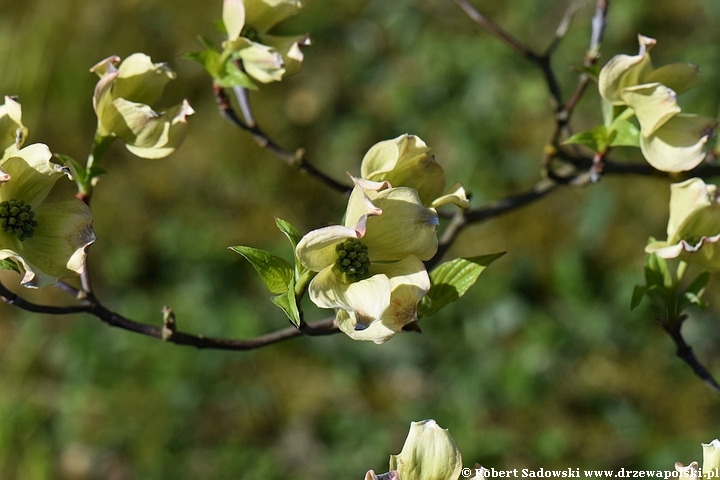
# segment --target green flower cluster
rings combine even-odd
[[[35,228],[39,223],[34,219],[35,213],[30,205],[23,200],[16,201],[12,199],[0,202],[0,227],[3,231],[14,234],[20,241],[33,237]]]

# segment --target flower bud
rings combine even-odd
[[[704,477],[709,478],[718,478],[718,474],[720,473],[720,441],[716,439],[708,444],[702,444],[703,450],[703,463],[702,472]]]
[[[447,429],[443,429],[432,419],[419,422],[412,422],[408,436],[400,454],[391,456],[390,463],[390,470],[397,470],[400,480],[453,480],[459,477],[462,467],[462,459],[459,449]]]

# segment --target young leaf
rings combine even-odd
[[[487,266],[506,253],[504,252],[493,254],[468,258],[459,258],[441,264],[430,274],[431,282],[431,288],[423,298],[418,310],[419,317],[432,315],[445,306],[463,296],[474,283]]]
[[[690,284],[680,298],[678,304],[678,311],[681,312],[692,305],[696,305],[704,310],[708,305],[700,298],[704,292],[706,286],[710,278],[710,274],[707,272],[703,272]]]
[[[294,291],[295,287],[294,279],[290,281],[287,292],[272,297],[271,299],[274,304],[283,310],[294,325],[298,326],[300,323],[300,315],[298,310]]]
[[[636,285],[634,288],[631,301],[631,311],[635,309],[641,302],[644,297],[648,287],[641,285]]]
[[[285,260],[266,251],[249,247],[241,246],[229,247],[244,257],[251,263],[271,293],[278,294],[286,293],[290,287],[289,286],[293,280],[293,267]]]
[[[585,65],[578,65],[571,68],[573,72],[579,73],[583,73],[589,76],[593,81],[597,82],[600,70],[600,66],[596,65],[587,66]]]
[[[600,125],[588,131],[578,133],[572,136],[562,144],[577,144],[585,146],[598,153],[605,151],[607,149],[609,142],[609,136],[607,128],[603,125]]]
[[[216,79],[216,83],[221,87],[228,88],[236,86],[246,88],[252,90],[258,90],[258,88],[248,75],[237,67],[232,59],[230,59],[225,64],[225,73]]]
[[[298,230],[290,223],[279,218],[275,218],[276,224],[279,229],[284,233],[291,243],[294,250],[302,237],[302,236]]]
[[[609,144],[611,147],[620,146],[627,146],[640,148],[640,131],[638,127],[628,120],[622,119],[616,119],[613,123],[611,128],[614,130],[615,134]]]
[[[223,66],[220,60],[220,53],[212,45],[204,44],[207,49],[197,52],[184,53],[183,58],[199,63],[213,78],[217,79],[221,77],[225,74]]]
[[[666,259],[661,258],[654,254],[648,254],[646,258],[646,263],[644,268],[646,280],[646,286],[650,287],[654,286],[666,288],[671,288],[673,281]]]

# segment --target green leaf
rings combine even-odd
[[[11,270],[20,273],[20,270],[17,264],[14,260],[10,259],[3,259],[1,260],[0,261],[0,269]]]
[[[290,223],[279,218],[275,218],[276,225],[286,236],[291,243],[294,250],[302,237],[302,236],[298,230]]]
[[[54,156],[60,160],[64,164],[70,163],[73,167],[75,171],[75,179],[78,184],[84,184],[87,178],[87,172],[82,164],[71,157],[63,154],[55,153]]]
[[[584,65],[578,65],[573,67],[572,66],[572,71],[578,73],[582,73],[587,75],[597,83],[600,71],[600,65],[592,65],[588,66]]]
[[[692,305],[698,306],[701,310],[705,310],[709,305],[705,302],[697,295],[691,292],[685,291],[679,303],[681,307],[686,303],[688,304],[681,309],[679,307],[679,311],[681,311],[688,307]]]
[[[217,30],[225,36],[227,36],[227,31],[223,22],[222,19],[218,19],[214,21],[213,20],[213,25],[216,29]]]
[[[700,299],[710,278],[710,273],[706,272],[703,272],[686,288],[678,302],[678,311],[681,312],[692,305],[696,305],[703,309],[707,308],[708,304]]]
[[[647,287],[640,285],[636,285],[634,288],[631,301],[631,311],[635,309],[641,302],[645,295]]]
[[[89,179],[92,179],[99,176],[107,173],[106,170],[105,170],[98,166],[93,165],[90,168],[86,173],[87,173]]]
[[[609,142],[609,136],[607,128],[603,125],[600,125],[588,131],[578,133],[572,136],[563,142],[563,144],[577,144],[585,146],[598,153],[605,151],[607,149]]]
[[[282,309],[294,325],[299,326],[300,322],[300,314],[297,305],[294,291],[295,287],[294,279],[290,281],[287,292],[271,297],[272,302],[277,306]]]
[[[506,253],[504,252],[493,254],[468,258],[459,258],[441,264],[430,274],[431,288],[423,298],[418,310],[419,317],[432,315],[448,304],[463,296],[475,282],[488,265]]]
[[[225,64],[225,71],[223,75],[216,79],[216,83],[221,87],[228,88],[236,86],[246,88],[252,90],[258,90],[257,86],[246,73],[241,70],[235,65],[233,60],[228,60]]]
[[[286,293],[293,279],[293,267],[285,260],[266,251],[249,247],[241,246],[229,247],[244,257],[251,263],[271,293],[278,294]]]
[[[622,119],[616,119],[613,123],[611,127],[615,134],[609,144],[611,147],[620,146],[626,146],[640,148],[640,131],[638,127],[628,120]]]
[[[667,260],[659,257],[654,254],[648,254],[646,258],[646,263],[644,268],[646,280],[646,286],[649,287],[655,286],[663,288],[671,288],[673,283],[672,276],[670,272]]]
[[[222,77],[226,74],[224,66],[220,60],[220,52],[216,50],[214,46],[204,43],[207,49],[197,52],[184,53],[183,58],[199,63],[214,79],[218,79]]]

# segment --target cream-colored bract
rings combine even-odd
[[[0,184],[0,202],[11,200],[21,200],[32,207],[38,224],[32,237],[20,240],[13,234],[0,230],[0,259],[14,260],[24,272],[22,282],[24,286],[38,288],[56,283],[60,279],[69,278],[82,273],[85,267],[86,248],[96,240],[92,227],[92,216],[89,207],[79,200],[75,199],[53,203],[44,203],[45,198],[57,180],[70,172],[67,168],[52,161],[53,156],[45,144],[31,144],[2,161],[1,167],[10,176],[8,180]]]
[[[600,93],[604,101],[616,106],[627,106],[632,109],[640,125],[640,145],[642,153],[650,165],[662,171],[677,172],[690,170],[700,164],[705,158],[705,146],[718,124],[717,120],[707,117],[682,113],[677,101],[677,95],[693,88],[703,82],[696,65],[684,63],[676,63],[654,69],[648,52],[657,43],[654,39],[639,35],[640,50],[637,56],[616,55],[601,70],[598,81]]]
[[[132,153],[143,158],[162,158],[173,152],[184,140],[187,124],[187,117],[195,113],[186,100],[162,113],[157,113],[149,105],[159,99],[166,84],[175,77],[175,73],[164,63],[153,63],[148,55],[135,53],[120,63],[120,57],[111,56],[95,65],[91,70],[100,76],[94,92],[93,103],[98,119],[98,135],[102,137],[117,137],[123,140]]]
[[[390,470],[398,471],[399,480],[453,480],[458,479],[462,470],[462,456],[456,443],[447,430],[440,427],[435,421],[430,419],[418,422],[412,422],[409,432],[401,452],[397,455],[391,455],[390,462]]]
[[[703,462],[702,471],[705,473],[713,472],[716,477],[720,469],[720,440],[715,439],[708,444],[702,444],[703,450]]]
[[[396,187],[409,187],[417,190],[423,204],[434,207],[449,203],[453,203],[463,208],[467,208],[469,203],[462,185],[455,183],[447,192],[443,193],[446,181],[444,172],[442,168],[429,153],[430,149],[420,138],[414,135],[404,134],[394,139],[382,141],[371,147],[364,157],[361,166],[361,175],[363,179],[379,182],[386,181]]]
[[[222,44],[225,49],[236,52],[242,60],[246,73],[262,83],[268,83],[281,80],[285,76],[299,72],[304,58],[300,47],[310,44],[309,35],[293,36],[278,36],[268,35],[268,31],[277,24],[298,12],[302,5],[299,0],[224,0],[222,17],[229,39]]]
[[[409,323],[417,320],[417,306],[430,287],[429,277],[422,261],[430,259],[436,253],[438,244],[436,231],[438,220],[436,211],[423,205],[414,189],[405,187],[391,188],[387,182],[371,182],[354,179],[356,183],[348,202],[344,225],[329,226],[309,232],[297,245],[296,254],[299,261],[309,270],[319,272],[311,282],[308,289],[311,300],[320,307],[336,309],[339,328],[353,339],[383,343]],[[335,246],[347,239],[358,239],[368,247],[368,256],[371,260],[370,277],[352,282],[346,279],[335,263],[337,257]]]
[[[20,104],[13,97],[5,96],[3,105],[0,105],[0,161],[15,153],[21,148],[28,136],[28,129],[22,124],[22,109]]]
[[[670,213],[667,231],[667,241],[654,241],[646,246],[645,252],[655,254],[662,258],[676,258],[690,263],[697,264],[709,271],[720,271],[720,204],[718,204],[718,194],[716,185],[706,184],[700,179],[694,178],[684,182],[671,185]]]

